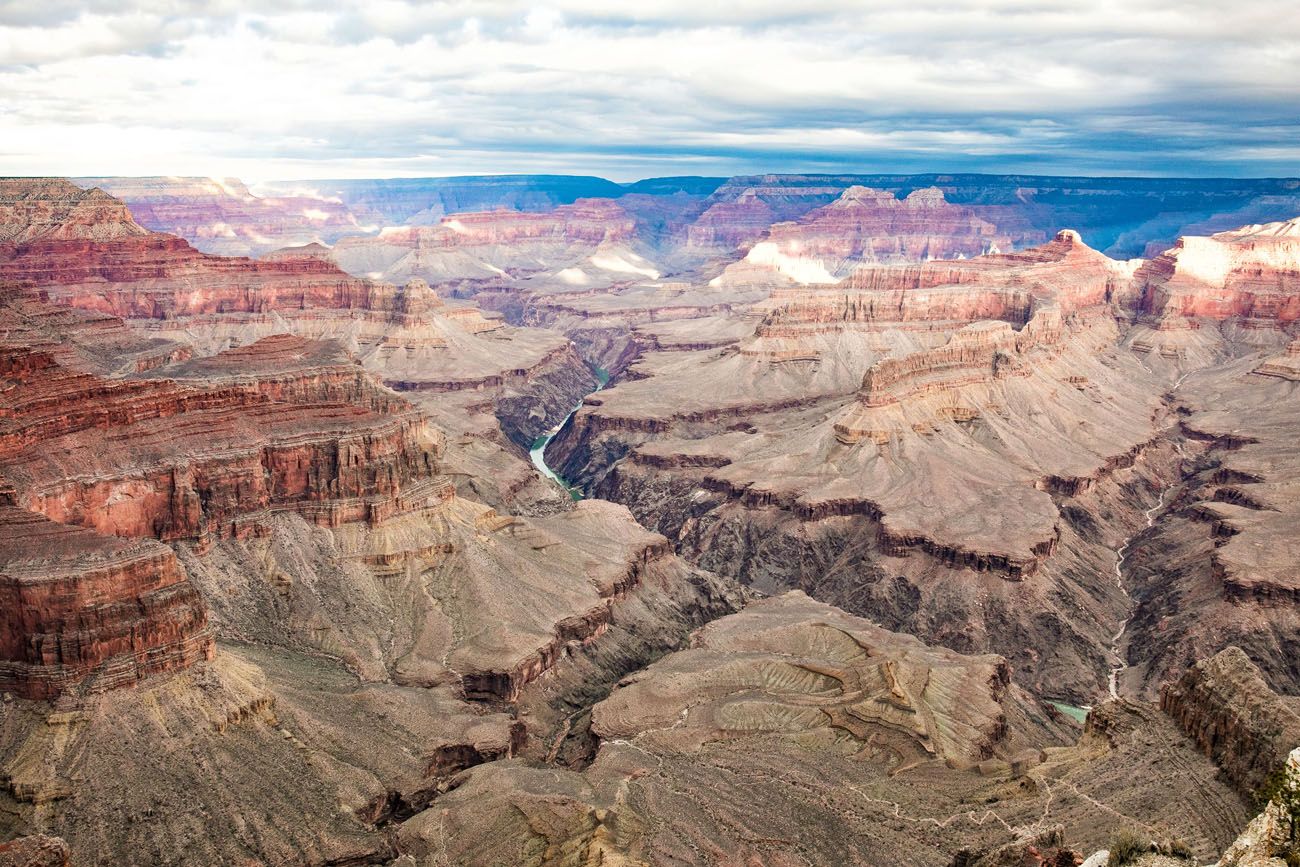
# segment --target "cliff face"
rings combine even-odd
[[[284,195],[255,196],[242,181],[234,178],[212,178],[142,177],[138,178],[79,178],[76,183],[84,187],[99,187],[127,205],[135,219],[147,229],[182,237],[204,252],[228,256],[256,255],[281,247],[320,241],[331,242],[344,234],[372,232],[379,227],[360,223],[355,213],[337,198],[313,192],[307,185]]]
[[[862,263],[961,259],[1043,241],[1043,234],[1031,231],[1008,234],[970,209],[948,203],[938,188],[918,190],[900,200],[889,192],[852,185],[831,203],[807,213],[795,222],[775,222],[749,250],[744,260],[731,266],[717,279],[723,283],[751,282],[764,279],[779,283],[815,284],[836,282]]]
[[[1233,320],[1265,326],[1300,321],[1300,221],[1291,221],[1251,226],[1206,237],[1182,237],[1176,246],[1147,263],[1138,274],[1141,293],[1141,311],[1167,327],[1176,326],[1179,319]]]
[[[347,271],[400,281],[419,278],[433,282],[474,281],[489,286],[536,272],[573,274],[565,269],[609,270],[618,273],[620,260],[627,267],[649,269],[629,249],[636,236],[636,221],[617,202],[603,199],[580,199],[575,203],[540,212],[502,210],[453,214],[433,224],[387,227],[375,237],[342,239],[332,250],[333,259]]]
[[[552,460],[592,492],[628,503],[635,513],[709,567],[735,575],[769,592],[793,586],[962,650],[996,650],[1060,688],[1062,671],[1103,665],[1097,649],[1120,617],[1123,601],[1098,579],[1113,568],[1113,550],[1141,510],[1113,504],[1123,490],[1145,503],[1146,487],[1167,474],[1168,448],[1150,448],[1169,418],[1159,399],[1159,373],[1103,350],[1120,334],[1112,299],[1122,295],[1134,266],[1107,259],[1066,231],[1047,244],[1021,252],[915,265],[865,265],[832,286],[786,287],[750,309],[748,335],[720,348],[648,351],[617,386],[592,397],[552,446]],[[1049,599],[1067,584],[1090,604],[1072,609]],[[1086,696],[1096,687],[1077,677],[1069,687]],[[1036,615],[1021,594],[1035,595]]]
[[[270,513],[291,509],[326,527],[349,521],[378,521],[396,511],[414,508],[429,495],[422,484],[435,470],[436,444],[407,403],[378,387],[334,346],[282,337],[200,362],[178,362],[126,378],[74,371],[41,347],[9,343],[3,349],[4,400],[0,402],[0,474],[9,490],[0,550],[6,555],[6,643],[0,653],[10,688],[24,696],[47,699],[87,678],[95,690],[128,684],[150,673],[177,670],[212,654],[203,604],[170,549],[149,540],[191,540],[203,546],[218,538],[258,534]]]
[[[182,669],[213,655],[213,641],[204,606],[169,548],[153,541],[118,539],[47,520],[41,516],[9,505],[0,508],[0,688],[31,699],[48,699],[92,676],[89,686],[96,691],[131,685],[149,675]]]
[[[1287,855],[1293,856],[1295,851],[1294,829],[1300,820],[1293,798],[1289,803],[1275,797],[1227,849],[1214,867],[1276,867],[1287,862]],[[1296,748],[1287,756],[1282,772],[1292,788],[1300,785],[1300,748]]]
[[[847,188],[833,203],[808,213],[798,221],[773,226],[765,239],[788,253],[796,249],[803,255],[828,257],[834,260],[853,259],[868,261],[911,261],[966,258],[1023,245],[1025,238],[1013,238],[967,208],[950,204],[938,188],[916,190],[901,200],[889,192],[858,186]]]
[[[691,226],[688,232],[688,244],[695,248],[727,252],[745,248],[762,237],[772,224],[797,218],[810,210],[834,200],[842,191],[842,187],[830,184],[788,184],[781,176],[766,176],[761,178],[733,179],[716,190],[708,200],[708,206]]]
[[[179,539],[247,533],[252,529],[240,519],[270,508],[300,508],[326,524],[368,518],[376,505],[399,495],[406,485],[433,472],[435,452],[421,421],[398,400],[379,395],[369,406],[350,402],[373,388],[348,361],[300,341],[289,369],[284,369],[285,346],[267,347],[273,364],[281,366],[271,381],[258,381],[259,351],[246,349],[224,366],[240,370],[238,375],[204,377],[203,385],[184,385],[166,378],[166,367],[135,380],[109,380],[64,369],[43,354],[13,352],[0,446],[3,475],[19,489],[18,502],[57,521],[82,525],[110,535]],[[193,370],[182,361],[179,375]],[[114,445],[126,439],[129,450]]]
[[[29,296],[103,317],[120,317],[146,331],[206,355],[278,334],[341,340],[361,358],[363,366],[394,388],[413,391],[496,390],[508,402],[500,413],[513,440],[523,446],[560,418],[589,387],[593,378],[562,336],[540,332],[520,332],[466,304],[445,304],[421,278],[400,285],[350,277],[318,254],[276,255],[260,261],[203,255],[178,238],[142,231],[119,204],[84,214],[86,202],[114,201],[100,193],[86,192],[66,182],[50,180],[11,189],[13,201],[38,202],[53,215],[23,233],[23,242],[0,240],[0,277]],[[493,249],[531,235],[544,236],[556,227],[578,238],[591,234],[618,236],[618,207],[598,202],[567,206],[559,224],[549,215],[513,215],[523,219],[523,227],[507,228]],[[0,221],[22,226],[27,212],[0,203]],[[511,213],[499,212],[480,226],[483,244],[494,234],[497,218],[510,225]],[[93,233],[78,233],[66,225],[72,220],[99,220]]]
[[[1269,688],[1260,671],[1240,648],[1230,647],[1194,665],[1176,682],[1166,685],[1161,694],[1161,708],[1176,720],[1195,741],[1200,749],[1217,763],[1243,796],[1248,799],[1256,794],[1267,777],[1279,769],[1300,740],[1300,698],[1284,698]]]
[[[971,209],[980,218],[1013,233],[1037,233],[1041,240],[1065,228],[1077,229],[1092,246],[1120,259],[1145,254],[1156,255],[1181,235],[1203,234],[1245,224],[1291,218],[1298,209],[1295,179],[1230,180],[1136,179],[939,174],[925,175],[877,175],[775,175],[728,178],[708,199],[709,208],[691,231],[692,243],[725,245],[743,250],[763,234],[747,225],[746,212],[754,214],[748,223],[791,221],[832,201],[853,185],[890,192],[901,199],[917,190],[939,189],[949,202]],[[755,206],[761,203],[773,212],[769,218]],[[728,233],[728,224],[733,224],[741,231]]]
[[[40,239],[64,241],[103,241],[144,236],[149,233],[137,224],[123,203],[98,189],[83,191],[61,179],[0,179],[0,245],[6,247],[25,244]]]

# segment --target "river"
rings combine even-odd
[[[545,448],[549,443],[563,428],[582,405],[586,395],[584,395],[560,423],[534,440],[529,452],[531,461],[544,476],[554,481],[564,488],[574,500],[583,498],[581,492],[569,484],[546,463]],[[597,366],[594,370],[598,382],[595,389],[587,394],[594,393],[604,388],[609,381],[609,373]]]

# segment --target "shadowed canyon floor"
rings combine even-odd
[[[775,176],[620,186],[593,177],[336,183],[319,211],[311,189],[257,196],[233,181],[103,179],[127,201],[62,180],[0,179],[0,841],[0,862],[98,864],[976,865],[1075,864],[1126,829],[1200,862],[1274,845],[1251,802],[1300,739],[1297,595],[1300,230],[1290,221],[1233,228],[1229,215],[1299,208],[1285,182],[1162,183],[1029,178]],[[543,459],[588,497],[577,502],[529,462],[532,442],[561,425]],[[1093,706],[1082,727],[1051,702]],[[1162,244],[1189,223],[1219,232]],[[1162,203],[1158,214],[1122,204],[1142,196]]]

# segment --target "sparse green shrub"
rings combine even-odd
[[[1119,832],[1111,842],[1109,846],[1109,858],[1107,863],[1108,867],[1123,867],[1134,862],[1142,855],[1151,851],[1151,843],[1129,829],[1124,829]]]

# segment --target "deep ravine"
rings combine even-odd
[[[576,412],[581,408],[586,397],[603,389],[610,381],[610,374],[602,368],[595,366],[594,371],[597,378],[597,386],[587,395],[583,396],[559,424],[541,435],[532,443],[529,454],[532,463],[543,475],[563,487],[573,499],[581,499],[583,495],[579,490],[568,483],[547,464],[545,454],[546,447],[571,419]]]
[[[1116,585],[1127,601],[1130,613],[1120,621],[1118,628],[1111,640],[1110,652],[1115,661],[1109,673],[1108,684],[1109,698],[1120,699],[1120,676],[1129,667],[1126,650],[1122,645],[1126,632],[1133,618],[1133,598],[1124,585],[1123,566],[1130,548],[1137,539],[1154,526],[1156,519],[1163,509],[1176,487],[1182,483],[1181,458],[1186,457],[1182,443],[1175,439],[1173,443],[1180,457],[1180,464],[1175,466],[1174,476],[1163,488],[1156,503],[1144,513],[1146,526],[1130,537],[1117,549],[1114,567]],[[1191,372],[1184,372],[1165,395],[1169,400]]]

